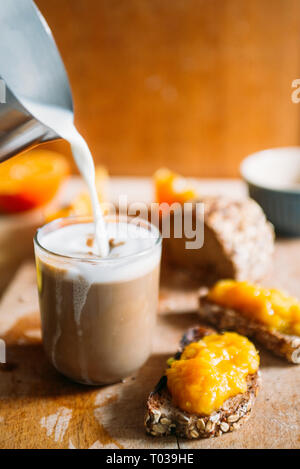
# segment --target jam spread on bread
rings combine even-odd
[[[207,298],[211,301],[221,306],[233,309],[237,311],[248,318],[260,323],[271,329],[287,334],[300,336],[300,302],[294,298],[289,296],[278,290],[265,288],[246,282],[240,282],[232,280],[221,280],[214,285],[209,292]]]
[[[198,341],[186,346],[179,359],[172,362],[166,372],[168,389],[172,397],[173,404],[181,409],[190,413],[201,415],[209,415],[214,411],[220,408],[227,399],[247,391],[247,376],[257,372],[259,365],[259,355],[253,344],[246,338],[236,333],[227,332],[223,334],[211,334]]]

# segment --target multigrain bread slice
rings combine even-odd
[[[260,374],[259,371],[252,375],[248,375],[247,382],[248,388],[246,392],[230,398],[223,403],[222,407],[208,416],[191,414],[178,408],[173,405],[171,396],[167,388],[167,380],[166,375],[162,377],[153,391],[149,396],[147,403],[147,408],[144,422],[147,433],[153,436],[165,436],[173,434],[188,439],[198,439],[215,437],[238,429],[249,417],[255,401],[260,385]],[[200,326],[188,330],[181,340],[179,352],[175,355],[174,359],[179,359],[185,346],[192,342],[197,341],[205,336],[216,332],[214,329]]]
[[[208,290],[204,288],[200,290],[199,299],[199,313],[201,321],[206,322],[214,326],[219,330],[235,331],[256,341],[278,356],[283,357],[293,364],[300,364],[300,337],[298,336],[285,334],[280,332],[271,330],[267,327],[242,315],[239,311],[221,306],[209,300],[207,296]]]
[[[239,280],[258,281],[263,278],[271,265],[274,248],[274,232],[273,227],[267,220],[261,208],[254,200],[247,198],[238,200],[228,197],[217,197],[207,196],[193,202],[189,207],[185,207],[184,218],[182,211],[174,212],[171,216],[171,228],[170,237],[165,237],[163,245],[163,257],[166,264],[190,273],[205,285],[209,285],[222,278],[231,278]],[[186,237],[175,237],[173,230],[175,218],[179,217],[178,222],[184,224],[186,219],[192,218],[194,229],[202,230],[201,214],[196,208],[198,203],[204,203],[204,245],[198,249],[186,249]]]

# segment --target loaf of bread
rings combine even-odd
[[[272,226],[267,220],[260,206],[251,199],[236,200],[226,197],[207,197],[198,201],[204,203],[204,244],[200,249],[186,249],[187,238],[175,238],[172,232],[170,238],[165,238],[163,255],[167,264],[190,272],[195,277],[205,284],[210,284],[221,278],[230,278],[240,280],[257,281],[262,279],[267,272],[270,266],[274,249],[274,231]],[[195,200],[190,210],[196,227],[197,212]],[[175,213],[170,218],[174,227],[174,217],[183,215]],[[203,229],[203,226],[199,220],[198,229]]]

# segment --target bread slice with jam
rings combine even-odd
[[[224,401],[219,409],[212,411],[210,415],[188,412],[173,404],[173,400],[167,385],[167,375],[163,376],[149,396],[147,402],[147,408],[144,422],[147,433],[153,436],[164,436],[174,434],[180,437],[190,439],[196,439],[209,438],[219,436],[225,433],[237,430],[249,417],[255,401],[260,385],[260,374],[259,370],[254,373],[247,376],[247,390],[231,397]],[[180,348],[173,360],[179,360],[186,347],[190,344],[199,341],[208,335],[217,333],[214,329],[206,327],[200,326],[188,330],[183,336],[180,344]]]
[[[200,320],[205,322],[215,327],[220,331],[233,331],[246,336],[258,343],[276,355],[284,358],[289,362],[295,364],[300,364],[300,335],[288,334],[274,328],[270,328],[267,324],[263,324],[254,317],[246,316],[237,308],[228,307],[224,305],[219,304],[211,299],[207,288],[201,288],[199,295],[199,312]]]

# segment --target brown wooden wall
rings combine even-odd
[[[69,73],[74,96],[77,125],[88,141],[97,162],[105,163],[112,175],[149,175],[160,165],[166,165],[186,175],[209,176],[236,176],[240,160],[251,152],[270,146],[298,144],[300,140],[299,129],[300,106],[291,102],[291,81],[300,77],[300,0],[36,0],[52,29]],[[55,146],[64,149],[63,143]]]

